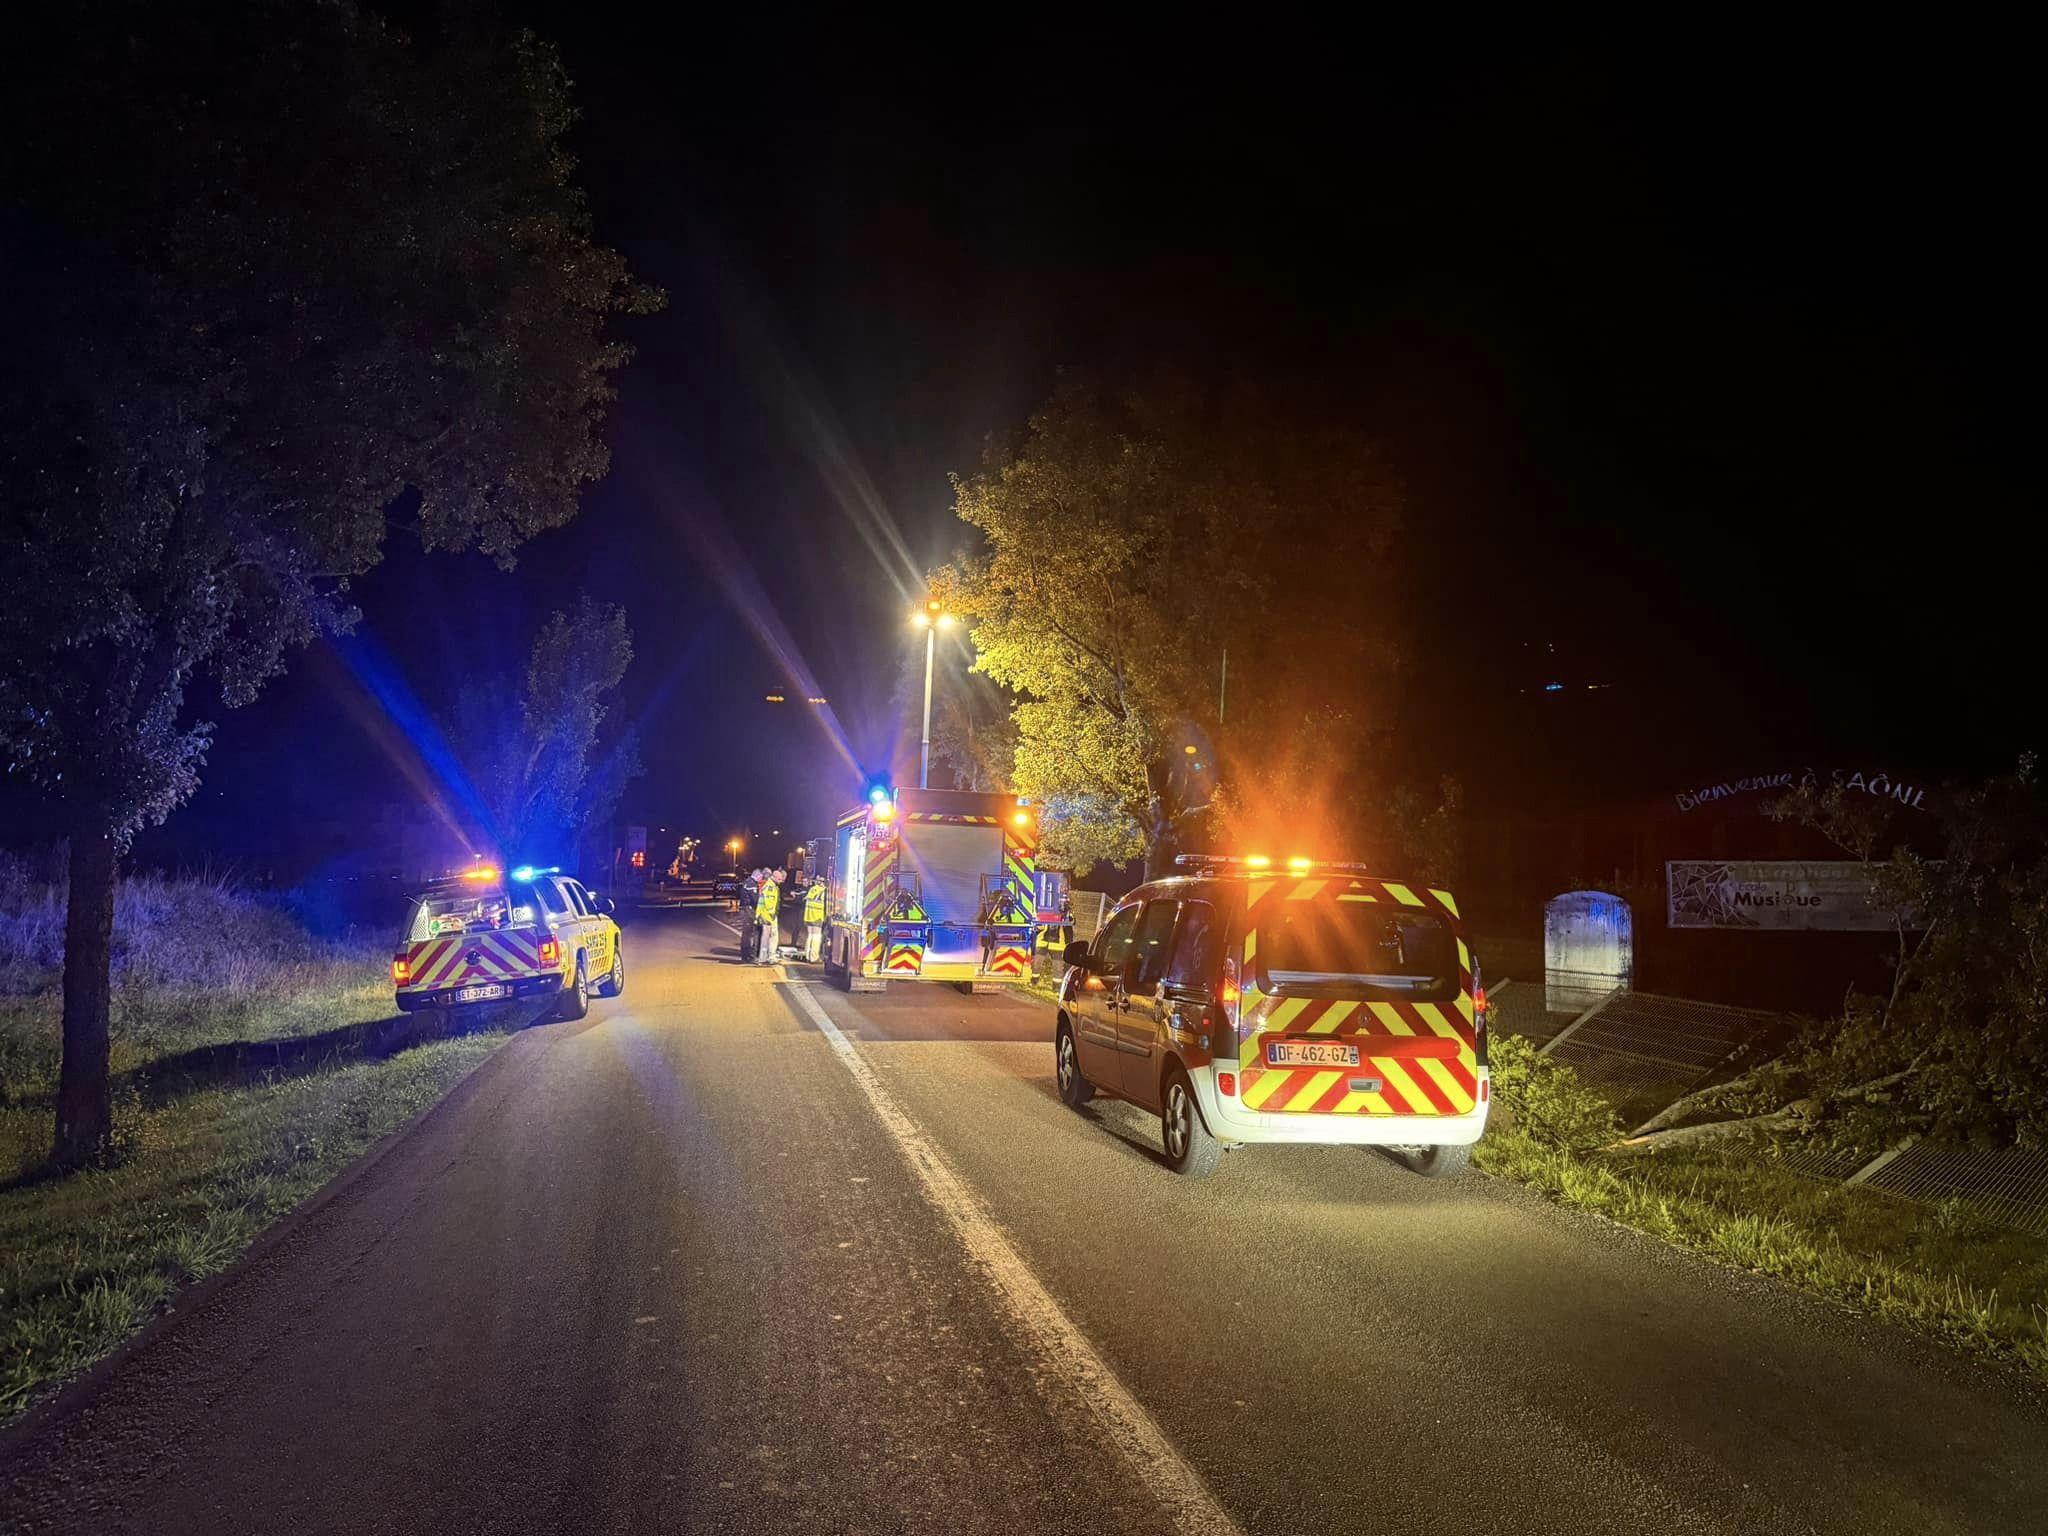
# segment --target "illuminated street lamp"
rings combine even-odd
[[[738,855],[743,845],[743,839],[735,837],[727,841],[726,848],[730,858],[733,873],[737,874],[737,861]]]
[[[922,609],[913,614],[913,623],[925,630],[927,641],[924,685],[919,786],[927,789],[930,749],[931,709],[936,632],[952,623],[954,616],[944,610],[936,598],[927,600]]]

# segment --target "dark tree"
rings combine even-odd
[[[502,856],[509,859],[550,859],[563,849],[578,847],[585,832],[608,823],[628,783],[642,771],[637,732],[629,724],[600,749],[600,736],[609,705],[633,658],[632,638],[624,610],[581,596],[575,610],[554,612],[535,637],[522,686],[507,678],[465,686],[458,700],[455,725],[461,754],[495,824],[490,830]],[[516,692],[518,709],[506,707]]]
[[[478,547],[508,562],[520,542],[575,515],[579,489],[607,468],[598,428],[624,349],[603,337],[606,316],[659,302],[592,233],[561,139],[571,120],[566,78],[545,43],[455,28],[413,39],[355,4],[204,3],[40,7],[21,17],[2,139],[16,154],[4,227],[16,311],[0,408],[0,526],[11,571],[0,615],[0,743],[10,770],[43,791],[72,847],[56,1158],[71,1165],[100,1156],[108,1136],[109,937],[117,860],[138,828],[160,821],[194,791],[212,727],[188,713],[188,691],[204,676],[227,708],[250,700],[296,645],[349,623],[347,580],[378,561],[394,528],[435,549]]]

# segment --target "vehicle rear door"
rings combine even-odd
[[[1147,903],[1136,927],[1130,951],[1120,968],[1123,985],[1110,991],[1115,1004],[1116,1036],[1121,1059],[1120,1092],[1137,1103],[1155,1107],[1159,1100],[1161,1031],[1168,1017],[1160,990],[1167,972],[1179,902],[1171,897],[1156,897]]]
[[[1082,1074],[1092,1082],[1120,1092],[1123,1077],[1117,1029],[1120,1012],[1122,966],[1133,947],[1142,904],[1132,902],[1114,911],[1090,947],[1089,964],[1069,996],[1068,1011],[1075,1029]]]
[[[586,976],[593,983],[608,973],[612,963],[611,927],[597,909],[595,903],[580,883],[570,878],[560,881],[575,915],[576,945],[586,956]]]
[[[1449,896],[1389,881],[1317,877],[1267,881],[1247,905],[1241,951],[1243,998],[1239,1036],[1242,1105],[1263,1113],[1318,1113],[1432,1117],[1470,1113],[1477,1104],[1477,1063],[1470,959]]]

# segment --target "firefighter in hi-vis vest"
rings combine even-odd
[[[805,926],[805,957],[808,963],[817,964],[822,956],[827,902],[827,883],[821,873],[812,879],[805,895],[803,914]]]
[[[771,965],[776,962],[779,943],[779,913],[784,871],[777,869],[770,873],[764,874],[756,902],[755,913],[759,928],[758,955],[759,963]]]

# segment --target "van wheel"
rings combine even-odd
[[[1081,1071],[1076,1043],[1070,1026],[1062,1022],[1056,1036],[1056,1077],[1060,1099],[1070,1108],[1078,1111],[1094,1097],[1095,1089]]]
[[[1421,1176],[1434,1179],[1456,1177],[1469,1167],[1473,1148],[1469,1145],[1423,1147],[1416,1149],[1408,1156],[1409,1167]]]
[[[605,979],[596,987],[597,996],[607,998],[614,998],[622,995],[625,982],[622,945],[615,944],[613,964]]]
[[[580,952],[576,960],[572,982],[565,991],[558,1017],[564,1021],[579,1021],[587,1015],[590,993],[584,957]]]
[[[1214,1171],[1222,1155],[1222,1144],[1211,1134],[1202,1118],[1192,1085],[1183,1069],[1177,1066],[1171,1068],[1162,1101],[1162,1137],[1168,1164],[1175,1172],[1193,1178],[1207,1177]]]

